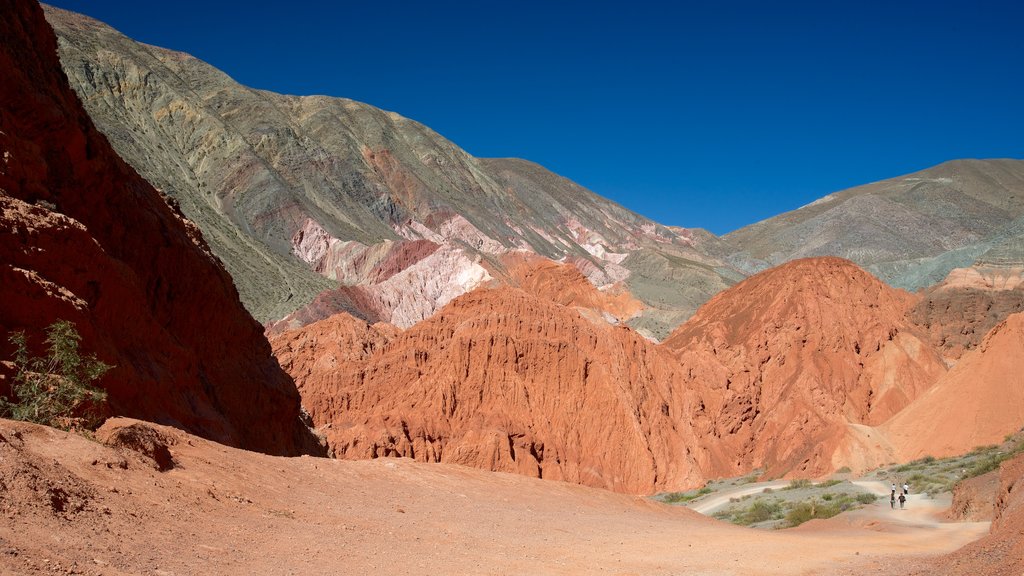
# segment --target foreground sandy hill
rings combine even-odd
[[[460,467],[390,459],[354,462],[312,458],[272,457],[222,446],[173,429],[120,420],[108,422],[97,436],[121,445],[148,446],[168,470],[159,472],[152,458],[30,423],[0,422],[0,574],[315,574],[806,574],[887,565],[900,558],[917,562],[929,555],[951,552],[982,535],[984,524],[898,524],[837,520],[811,523],[797,531],[766,533],[723,524],[684,509],[598,489]],[[160,456],[159,444],[170,448]]]

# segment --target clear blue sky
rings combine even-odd
[[[476,156],[528,158],[664,224],[705,227],[720,234],[793,208],[839,189],[910,172],[955,158],[1024,157],[1024,2],[816,2],[803,4],[766,2],[451,2],[445,1],[273,2],[54,0],[53,4],[98,18],[137,40],[190,53],[218,67],[243,84],[282,93],[344,96],[397,112],[429,126]]]

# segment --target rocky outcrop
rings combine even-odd
[[[910,310],[909,317],[915,324],[927,332],[932,343],[952,362],[977,346],[988,332],[1011,314],[1024,311],[1024,263],[1012,266],[975,265],[971,267],[954,269],[942,282],[923,290],[922,299]]]
[[[489,271],[506,285],[519,288],[533,295],[557,304],[573,308],[585,316],[614,324],[625,323],[641,314],[646,306],[630,294],[626,288],[620,284],[609,285],[603,290],[598,290],[576,266],[554,262],[525,251],[504,255],[496,265],[486,262]]]
[[[964,522],[991,521],[995,512],[995,500],[999,492],[999,469],[981,475],[961,481],[953,487],[952,501],[948,515],[951,520]]]
[[[32,349],[39,349],[42,330],[58,318],[73,321],[82,336],[82,347],[115,367],[103,380],[111,412],[171,424],[224,443],[277,454],[294,454],[315,449],[310,433],[300,420],[299,398],[294,385],[274,359],[260,327],[242,307],[230,279],[192,225],[116,155],[90,121],[59,67],[56,39],[37,4],[28,1],[4,0],[0,5],[0,71],[5,79],[0,85],[0,330],[0,357],[7,358],[11,351],[6,337],[11,331],[26,330]]]
[[[693,391],[679,385],[684,375],[670,356],[631,330],[585,319],[576,311],[511,288],[475,291],[457,298],[434,317],[398,334],[340,315],[272,338],[276,355],[299,384],[305,406],[338,458],[402,456],[430,462],[446,462],[637,493],[683,488],[701,482],[714,462],[722,460],[701,441],[709,421]]]
[[[663,343],[686,369],[688,386],[701,388],[707,412],[713,415],[713,435],[724,453],[732,455],[731,469],[722,470],[723,475],[732,475],[763,466],[769,476],[791,473],[817,477],[842,466],[861,467],[860,454],[846,454],[842,449],[857,427],[881,423],[910,404],[946,371],[944,363],[904,316],[916,298],[906,292],[892,289],[848,261],[836,258],[796,260],[754,276],[713,298]]]

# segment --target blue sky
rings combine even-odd
[[[53,4],[101,19],[136,40],[188,52],[215,65],[245,85],[291,94],[325,94],[363,101],[424,123],[476,156],[527,158],[664,224],[706,228],[721,234],[796,207],[839,189],[907,173],[956,158],[1024,157],[1024,2],[790,3],[756,2],[414,2],[221,2],[186,0],[159,3],[93,0],[55,0]]]

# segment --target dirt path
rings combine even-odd
[[[739,486],[709,495],[703,498],[694,500],[687,505],[688,508],[704,515],[711,515],[730,502],[731,499],[761,493],[767,488],[778,489],[788,485],[789,481],[775,481],[748,485]]]

